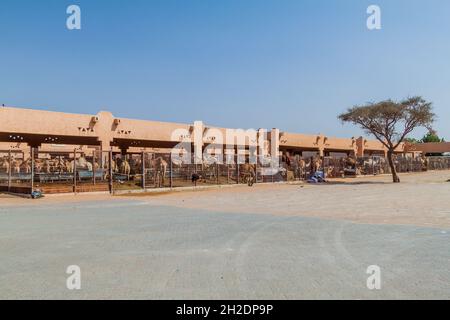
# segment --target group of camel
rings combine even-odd
[[[315,156],[306,159],[298,156],[292,157],[287,155],[283,156],[283,162],[287,169],[293,171],[295,179],[304,179],[309,174],[313,174],[314,172],[323,170],[327,177],[342,177],[348,175],[375,174],[382,174],[388,172],[389,168],[386,158],[381,156],[373,157],[360,158],[350,155],[339,158],[326,158]],[[420,166],[420,171],[426,171],[428,167],[428,158],[424,156],[414,159],[413,163],[417,166]],[[411,164],[411,160],[405,160],[400,157],[394,156],[394,164],[398,169],[398,171],[402,171],[402,165],[407,166]]]
[[[75,169],[81,171],[93,172],[93,170],[99,171],[100,167],[99,162],[88,161],[83,153],[76,159],[67,158],[62,156],[58,156],[51,158],[37,158],[34,162],[34,172],[38,174],[55,174],[74,173]],[[30,174],[32,171],[32,164],[31,157],[26,158],[22,157],[12,156],[10,161],[8,156],[0,157],[0,172],[6,173],[10,172],[13,174]],[[136,159],[124,157],[119,158],[113,158],[111,162],[111,167],[113,174],[118,174],[125,175],[129,181],[133,173],[141,173],[142,167],[142,162],[140,157]],[[166,179],[168,167],[168,162],[161,156],[146,161],[146,168],[153,168],[152,172],[154,180],[156,186],[163,186]],[[106,160],[103,170],[105,180],[109,174],[108,163]]]
[[[382,157],[357,158],[353,156],[347,156],[339,158],[326,158],[315,155],[311,157],[291,156],[286,154],[282,156],[279,167],[273,171],[284,176],[289,173],[296,179],[306,179],[317,171],[323,171],[329,177],[338,177],[350,174],[381,174],[387,172],[388,168],[386,159]],[[54,174],[72,173],[76,170],[92,172],[101,168],[98,161],[88,161],[83,153],[76,159],[59,156],[34,159],[34,173]],[[113,174],[120,174],[128,180],[132,179],[136,176],[142,175],[142,158],[129,156],[116,156],[111,159],[111,170]],[[155,187],[161,187],[165,185],[168,174],[169,161],[162,156],[152,155],[145,159],[146,176],[153,180]],[[186,179],[191,179],[190,174],[196,174],[205,181],[216,181],[220,173],[215,162],[206,161],[200,167],[184,167],[182,162],[175,162],[171,165],[175,170],[186,175]],[[247,163],[238,165],[234,164],[227,165],[229,177],[252,184],[256,181],[257,169],[264,176],[262,169],[272,165],[271,164],[263,166]],[[0,172],[18,174],[23,173],[27,174],[31,173],[31,158],[13,156],[10,161],[6,155],[0,159]],[[424,156],[415,160],[414,164],[421,167],[423,171],[427,170],[430,161]],[[108,162],[106,159],[103,166],[104,178],[108,178],[109,172]],[[393,162],[400,167],[405,163],[396,157]],[[445,163],[441,166],[448,166],[450,163]],[[233,174],[236,170],[238,175]]]
[[[310,157],[305,157],[295,156],[291,157],[285,154],[282,158],[282,162],[286,167],[287,171],[292,171],[295,179],[304,179],[308,178],[308,175],[312,175],[318,171],[323,171],[327,177],[333,177],[344,176],[350,173],[356,174],[360,174],[362,167],[372,166],[371,159],[364,162],[361,166],[355,157],[349,156],[338,158],[330,158],[326,159],[317,155]]]
[[[9,172],[11,168],[11,172],[17,174],[22,172],[26,173],[30,173],[31,171],[31,160],[29,159],[25,160],[25,161],[21,159],[14,159],[14,158],[9,161],[9,157],[5,156],[1,158],[0,159],[0,168],[2,172]]]
[[[34,164],[34,172],[37,173],[48,173],[46,174],[56,173],[60,174],[65,173],[73,173],[76,165],[76,169],[83,169],[88,171],[92,171],[93,167],[92,163],[88,162],[84,156],[82,156],[76,160],[72,160],[66,159],[62,157],[58,157],[51,159],[35,159]],[[31,173],[32,168],[31,161],[30,157],[26,159],[16,158],[12,157],[11,161],[7,158],[9,157],[5,156],[0,159],[0,167],[3,172],[9,172],[11,166],[11,172],[15,174],[25,173],[27,174]],[[96,169],[98,166],[96,163]]]

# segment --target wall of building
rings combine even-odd
[[[407,150],[410,152],[419,152],[425,154],[438,154],[450,152],[450,142],[440,142],[438,143],[423,143],[411,144],[407,146]]]
[[[87,146],[97,147],[104,151],[112,150],[126,152],[148,151],[157,148],[169,149],[175,145],[187,139],[194,142],[194,147],[201,151],[206,145],[216,143],[215,137],[219,132],[223,137],[223,143],[227,143],[227,129],[205,125],[201,120],[188,124],[119,118],[106,111],[102,111],[95,115],[85,115],[6,107],[0,107],[0,150],[19,149],[29,149],[29,146],[40,146],[41,149],[73,151],[74,145],[81,149]],[[362,156],[368,153],[382,153],[386,151],[384,147],[379,141],[362,138],[343,138],[327,136],[322,134],[308,135],[297,133],[281,132],[275,128],[270,130],[261,130],[257,132],[257,136],[263,135],[267,136],[268,144],[264,149],[270,153],[289,151],[316,151],[322,156],[333,151]],[[246,131],[240,131],[234,142],[241,141],[246,148],[257,142],[246,136]],[[398,148],[397,152],[404,152],[404,145]],[[278,135],[278,139],[273,138]]]

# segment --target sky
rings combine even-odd
[[[94,114],[101,110],[108,110],[118,117],[189,123],[199,119],[212,126],[239,128],[279,128],[283,131],[349,137],[363,134],[358,128],[348,124],[342,125],[336,116],[351,106],[387,99],[399,100],[411,96],[420,95],[434,104],[434,110],[438,117],[435,128],[440,136],[450,139],[450,1],[446,0],[133,0],[70,0],[0,0],[0,104],[55,111]],[[369,30],[366,25],[367,7],[376,3],[381,9],[381,30]],[[73,3],[81,8],[81,30],[67,30],[67,7]],[[411,136],[419,138],[426,132],[419,129]]]

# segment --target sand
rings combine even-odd
[[[393,184],[389,175],[329,180],[330,184],[261,184],[250,187],[245,185],[222,188],[189,191],[113,196],[105,194],[88,194],[48,196],[42,199],[32,200],[4,195],[0,197],[0,206],[34,206],[67,203],[107,201],[112,203],[123,200],[145,202],[154,205],[206,210],[210,211],[312,217],[331,219],[341,219],[359,223],[392,224],[399,224],[429,227],[450,228],[450,183],[446,181],[450,178],[450,171],[435,171],[422,173],[401,174],[402,183]]]
[[[317,185],[260,185],[253,187],[242,186],[217,190],[186,192],[146,196],[117,196],[99,195],[57,196],[36,200],[18,199],[7,196],[0,197],[0,299],[388,299],[450,299],[450,268],[449,193],[448,172],[432,172],[421,174],[402,175],[403,183],[392,185],[387,177],[352,179],[343,184]],[[66,268],[74,264],[81,268],[81,290],[69,290],[66,286]],[[382,290],[369,290],[366,285],[370,265],[380,266]]]

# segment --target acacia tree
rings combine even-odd
[[[354,106],[338,116],[343,123],[348,122],[359,126],[367,133],[372,135],[387,148],[387,153],[388,161],[392,174],[394,183],[400,182],[394,163],[393,156],[394,152],[411,132],[418,127],[424,127],[430,130],[435,117],[432,111],[432,103],[425,101],[422,97],[417,96],[398,102],[392,100],[388,100],[361,106]]]

